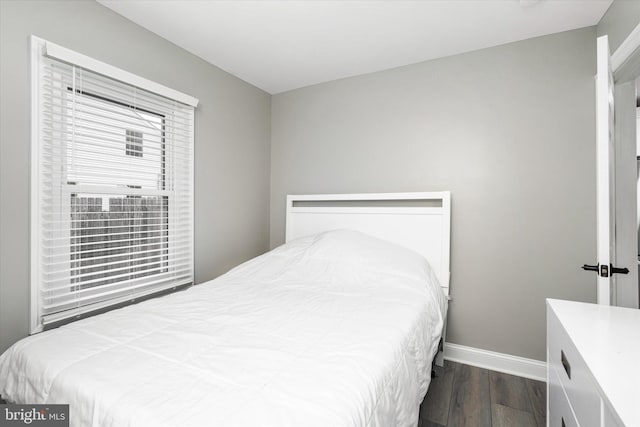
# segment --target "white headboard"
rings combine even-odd
[[[344,194],[301,195],[288,195],[286,214],[286,241],[321,232],[336,229],[353,229],[409,248],[423,255],[429,262],[438,277],[446,295],[449,295],[450,255],[450,191],[441,192]]]

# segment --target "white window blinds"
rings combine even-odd
[[[81,67],[45,55],[45,43],[37,38],[34,42],[33,95],[32,221],[32,332],[37,332],[47,324],[193,282],[193,143],[194,107],[113,79]]]

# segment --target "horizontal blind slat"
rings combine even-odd
[[[76,89],[82,91],[108,97],[119,102],[132,103],[142,106],[147,106],[153,110],[165,111],[168,113],[172,113],[176,111],[193,111],[193,107],[176,101],[170,100],[159,95],[139,90],[133,87],[125,85],[118,86],[116,81],[108,78],[101,79],[97,74],[90,75],[78,76],[76,72]],[[51,85],[66,86],[66,87],[73,86],[73,79],[74,71],[73,67],[68,68],[60,67],[53,67],[45,65],[42,70],[43,84],[50,83]]]
[[[109,281],[120,277],[135,276],[149,272],[153,272],[159,270],[166,270],[169,263],[173,266],[188,262],[191,253],[185,252],[179,256],[175,255],[170,256],[160,253],[154,256],[159,259],[149,258],[149,262],[141,263],[138,258],[131,258],[130,260],[117,263],[107,264],[111,268],[98,271],[80,272],[81,271],[104,266],[105,264],[90,265],[77,269],[73,269],[67,270],[66,273],[75,273],[70,275],[60,274],[65,272],[45,272],[44,276],[50,286],[44,288],[44,291],[69,288],[68,283],[71,278],[71,284],[77,283],[82,286],[92,285],[91,284]],[[82,260],[72,260],[71,264],[82,262]],[[158,249],[154,251],[161,252],[168,249]],[[128,265],[119,266],[123,263],[128,263]],[[100,277],[91,278],[95,275]]]
[[[55,251],[57,249],[64,249],[71,246],[72,242],[68,239],[72,238],[69,236],[63,236],[61,237],[53,237],[47,240],[55,241],[59,244],[44,244],[43,249],[51,251]],[[110,247],[104,247],[103,243],[111,243],[109,244],[121,243],[125,244],[132,240],[129,238],[117,238],[119,239],[108,240],[106,239],[95,243],[101,244],[101,248],[93,249],[84,248],[85,253],[90,253],[101,250],[108,251],[113,249]],[[184,231],[179,233],[173,230],[169,230],[166,237],[178,241],[180,241],[175,238],[181,236],[187,231],[191,230],[189,224],[178,228]],[[157,237],[150,237],[149,240],[162,240],[162,235]],[[91,245],[93,243],[86,243],[85,246]],[[185,237],[184,240],[192,240]],[[64,244],[68,240],[69,240],[69,244]],[[118,233],[119,235],[124,233]]]
[[[44,260],[42,264],[44,270],[58,266],[66,266],[70,265],[70,260],[71,252],[67,250],[68,251],[43,256]],[[174,242],[172,248],[174,256],[175,255],[180,253],[192,251],[192,242],[189,238],[183,240]],[[121,246],[108,249],[101,249],[94,251],[84,251],[88,255],[95,254],[101,251],[104,252],[115,252],[126,249],[129,246]],[[100,259],[110,259],[122,256],[120,252],[107,255],[101,254]],[[132,255],[136,255],[151,250],[151,248],[147,248],[147,249],[129,253]],[[148,244],[139,245],[139,247],[144,247],[156,245],[159,243],[152,243]],[[68,271],[68,268],[61,269],[59,271]]]
[[[109,270],[110,273],[116,268],[124,267],[124,264],[138,263],[136,267],[144,266],[148,262],[154,264],[165,261],[168,256],[168,247],[162,247],[144,251],[125,252],[118,254],[103,256],[102,255],[88,258],[75,259],[70,263],[73,265],[85,263],[85,265],[79,265],[75,267],[67,268],[52,268],[56,265],[62,265],[61,263],[55,264],[44,264],[44,274],[48,276],[61,275],[61,274],[79,272],[89,269],[94,269],[108,266],[114,268]],[[174,248],[173,254],[175,259],[184,258],[184,254],[188,254],[190,251],[186,249],[179,256],[177,250]],[[124,258],[128,259],[118,260],[115,258]],[[94,263],[88,265],[89,261]]]
[[[130,283],[118,282],[109,283],[102,286],[91,287],[87,284],[79,283],[72,283],[69,289],[85,287],[74,291],[67,291],[66,288],[52,288],[43,289],[44,300],[51,306],[57,301],[56,305],[62,304],[71,301],[75,303],[84,299],[91,298],[91,294],[96,295],[113,293],[113,289],[119,289],[119,287],[129,290],[136,287],[147,286],[151,284],[162,283],[172,279],[173,277],[188,274],[189,268],[185,265],[180,268],[153,276],[147,276],[131,280]],[[62,289],[66,292],[56,294],[55,293]]]
[[[71,109],[65,105],[71,101],[55,98],[49,98],[49,105],[44,105],[50,109],[45,116],[48,120],[47,123],[54,124],[69,125],[68,118],[70,114],[75,115],[76,125],[80,126],[84,124],[83,128],[90,129],[98,128],[103,130],[118,129],[129,129],[133,127],[144,131],[149,130],[156,134],[163,133],[167,136],[182,136],[185,141],[189,134],[193,129],[188,125],[176,120],[175,117],[163,118],[159,123],[160,127],[154,127],[149,124],[144,124],[145,120],[142,118],[131,117],[131,114],[124,114],[127,110],[120,112],[112,112],[108,110],[102,110],[95,109],[91,112],[84,109],[67,111]],[[66,104],[58,105],[55,101]],[[138,110],[131,109],[132,114]]]
[[[108,290],[90,295],[84,295],[73,300],[68,301],[50,302],[47,300],[43,307],[45,314],[51,314],[56,312],[60,312],[62,307],[66,310],[82,308],[84,305],[96,303],[96,300],[103,301],[124,295],[129,295],[129,299],[135,298],[135,291],[144,288],[149,288],[149,292],[153,293],[164,287],[172,287],[179,286],[193,282],[192,276],[186,275],[186,269],[180,274],[173,274],[160,280],[149,282],[143,282],[134,284],[125,288],[119,288]],[[147,293],[138,293],[137,297],[143,296]]]

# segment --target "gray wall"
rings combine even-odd
[[[224,72],[92,1],[1,1],[0,6],[0,328],[0,352],[28,333],[29,257],[29,180],[30,100],[29,35],[33,34],[194,96],[201,100],[196,112],[195,149],[195,224],[196,281],[201,282],[219,275],[231,267],[268,249],[269,243],[269,217],[270,95]]]
[[[595,275],[581,271],[581,264],[595,261],[595,123],[594,112],[595,26],[385,71],[317,85],[272,96],[271,167],[271,247],[283,243],[285,195],[291,193],[390,192],[452,190],[452,278],[448,341],[460,344],[541,360],[545,359],[545,297],[595,302]]]
[[[640,21],[640,1],[636,0],[615,0],[609,8],[598,24],[597,29],[597,36],[607,34],[609,38],[609,43],[612,54],[627,37]]]

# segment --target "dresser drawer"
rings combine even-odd
[[[549,369],[548,396],[548,427],[578,427],[578,423],[572,410],[567,397],[562,387],[557,373],[555,369],[551,367]]]
[[[547,309],[547,329],[548,363],[554,370],[581,427],[600,426],[601,416],[601,399],[585,363],[553,311]]]

